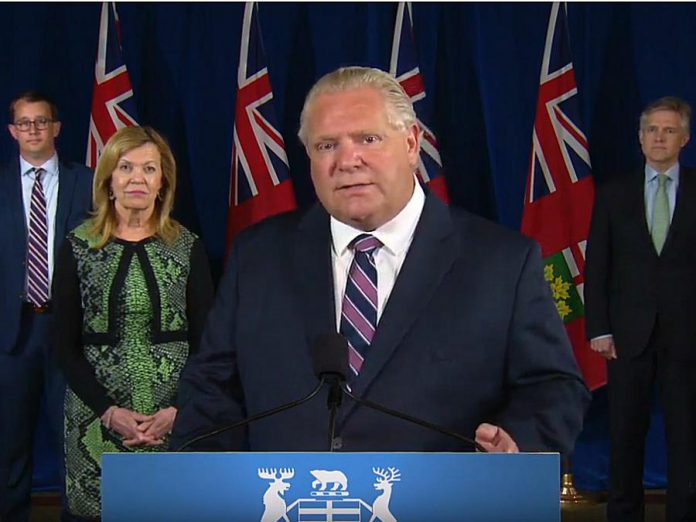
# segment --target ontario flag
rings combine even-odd
[[[244,11],[237,82],[238,86],[233,137],[227,235],[227,251],[238,232],[244,228],[273,215],[296,209],[296,203],[283,138],[277,129],[272,88],[267,68],[258,16],[258,9],[254,2],[247,2]]]
[[[563,320],[577,360],[589,388],[593,390],[606,384],[606,365],[604,359],[591,350],[585,336],[584,285],[585,248],[589,230],[594,193],[588,142],[581,129],[577,87],[571,55],[565,10],[556,2],[552,4],[542,64],[532,144],[521,231],[539,241],[542,249],[545,279],[549,282],[558,312]]]
[[[127,69],[122,56],[119,21],[114,2],[102,2],[97,58],[95,66],[95,77],[89,129],[86,163],[89,167],[94,168],[106,142],[120,128],[137,125],[137,117],[132,88]]]
[[[431,127],[433,108],[426,98],[426,92],[418,64],[412,20],[411,2],[399,2],[397,10],[390,64],[390,72],[399,82],[412,101],[417,116],[418,124],[423,132],[419,164],[416,174],[422,182],[428,185],[431,191],[440,197],[445,203],[449,203],[449,196],[445,178],[443,174],[442,162],[436,137]]]

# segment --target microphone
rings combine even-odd
[[[429,422],[389,408],[374,402],[359,397],[353,394],[345,381],[348,373],[348,346],[346,338],[337,332],[321,336],[323,343],[321,353],[312,352],[313,357],[316,357],[314,367],[316,375],[321,379],[333,378],[332,389],[335,385],[341,391],[337,391],[339,406],[341,401],[341,395],[344,394],[359,404],[366,407],[437,432],[455,439],[475,448],[477,451],[487,453],[486,449],[473,439],[466,437],[448,429]],[[335,419],[333,415],[330,421],[329,438],[330,445],[334,437],[335,425]],[[329,407],[332,408],[330,392],[329,397]],[[324,373],[319,373],[317,369],[324,369]],[[337,359],[334,361],[328,361],[333,358]],[[331,371],[325,369],[330,367]],[[320,356],[322,360],[317,360]]]
[[[336,333],[320,335],[312,347],[311,353],[314,373],[321,382],[327,382],[330,386],[327,401],[327,405],[329,409],[328,447],[330,452],[334,452],[333,443],[335,433],[337,412],[342,403],[343,393],[342,384],[345,380],[349,370],[346,341],[344,337]]]
[[[327,382],[333,383],[328,400],[329,407],[337,410],[341,403],[342,394],[340,388],[336,391],[334,387],[339,385],[337,375],[343,374],[344,381],[347,368],[347,357],[345,363],[346,370],[338,366],[339,359],[333,355],[325,355],[325,353],[335,354],[336,346],[331,347],[324,351],[324,346],[331,343],[328,335],[319,335],[313,345],[311,350],[314,373],[320,378],[317,386],[305,396],[299,399],[259,413],[250,417],[210,430],[188,440],[177,448],[175,452],[180,452],[201,441],[228,431],[245,426],[251,423],[296,407],[301,405],[315,397]],[[335,410],[333,423],[335,426]]]

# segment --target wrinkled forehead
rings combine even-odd
[[[399,124],[400,120],[393,112],[383,93],[373,88],[365,87],[361,88],[319,94],[313,101],[307,114],[306,125],[308,134],[314,134],[335,126],[361,128],[376,128],[388,127],[394,130],[403,130],[404,126]]]
[[[161,157],[161,154],[157,145],[151,142],[147,142],[145,143],[131,148],[122,152],[118,158],[118,162],[125,161],[132,163],[152,161],[159,161]]]
[[[687,130],[681,114],[677,111],[667,108],[656,108],[656,109],[646,114],[641,120],[641,131],[650,127],[669,128],[676,128],[680,130]]]
[[[369,121],[387,122],[386,105],[380,92],[364,89],[327,93],[323,93],[316,98],[310,108],[308,121],[310,128],[332,123],[340,120],[348,122]]]

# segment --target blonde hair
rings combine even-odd
[[[155,202],[155,209],[151,219],[157,236],[170,243],[178,238],[180,231],[180,224],[170,217],[173,206],[176,186],[176,162],[169,146],[163,137],[152,128],[135,126],[119,129],[107,142],[98,161],[93,182],[93,214],[89,222],[88,233],[93,240],[92,248],[100,249],[114,236],[117,225],[117,218],[113,200],[111,198],[111,178],[120,158],[126,153],[134,149],[150,143],[154,144],[160,152],[163,178],[161,188]]]
[[[298,136],[303,145],[307,146],[307,118],[313,102],[319,95],[340,92],[367,87],[373,88],[383,95],[388,123],[397,130],[405,130],[417,122],[416,115],[411,100],[397,80],[387,72],[374,68],[355,66],[343,67],[325,75],[313,86],[306,97],[300,118],[300,126]]]

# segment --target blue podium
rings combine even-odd
[[[275,522],[279,521],[374,522],[496,522],[503,521],[560,522],[560,457],[554,453],[502,454],[467,453],[175,453],[143,454],[107,454],[103,456],[102,509],[104,522]]]

